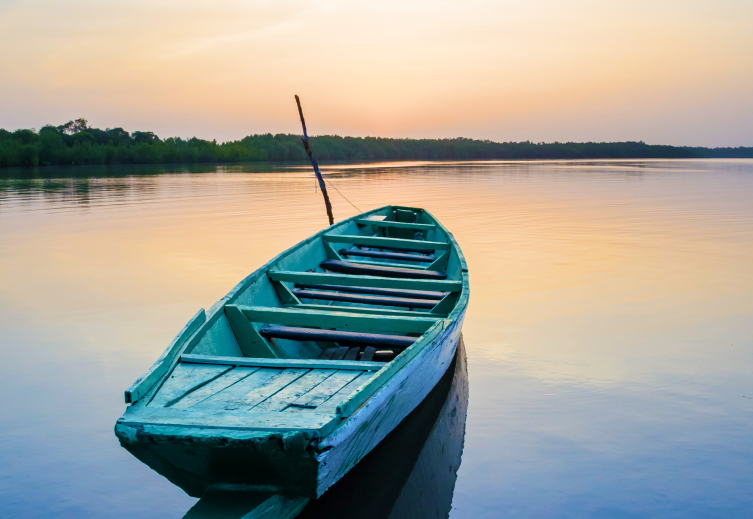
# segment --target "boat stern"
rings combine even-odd
[[[295,496],[316,497],[316,491],[319,466],[315,450],[319,439],[316,433],[309,431],[265,431],[231,430],[143,424],[134,422],[127,413],[116,423],[115,433],[123,447],[141,461],[192,496],[200,497],[210,490],[271,491]]]

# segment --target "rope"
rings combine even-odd
[[[360,213],[363,212],[349,200],[334,185],[330,180],[326,179],[325,178],[325,182],[326,182],[336,190],[344,199]]]

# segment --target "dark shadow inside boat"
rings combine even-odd
[[[309,501],[301,511],[305,500],[258,492],[212,492],[204,496],[184,517],[191,519],[249,519],[254,518],[277,519],[297,517],[307,519],[323,517],[332,518],[412,518],[447,517],[450,513],[457,472],[461,462],[464,440],[468,398],[468,380],[465,347],[461,336],[454,359],[440,381],[421,403],[403,421],[351,470],[318,499]]]

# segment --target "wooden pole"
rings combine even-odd
[[[295,97],[303,129],[303,136],[302,140],[305,150],[309,157],[317,179],[324,198],[327,213],[329,220],[329,224],[333,225],[334,221],[331,204],[328,195],[325,183],[322,176],[317,162],[310,148],[307,133],[306,126],[299,98],[296,94]]]

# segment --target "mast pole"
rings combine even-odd
[[[296,94],[295,97],[303,129],[303,134],[302,141],[306,152],[310,160],[323,195],[327,213],[329,220],[329,224],[333,225],[334,221],[331,204],[328,195],[325,183],[322,176],[317,162],[310,148],[305,122],[299,98]]]

